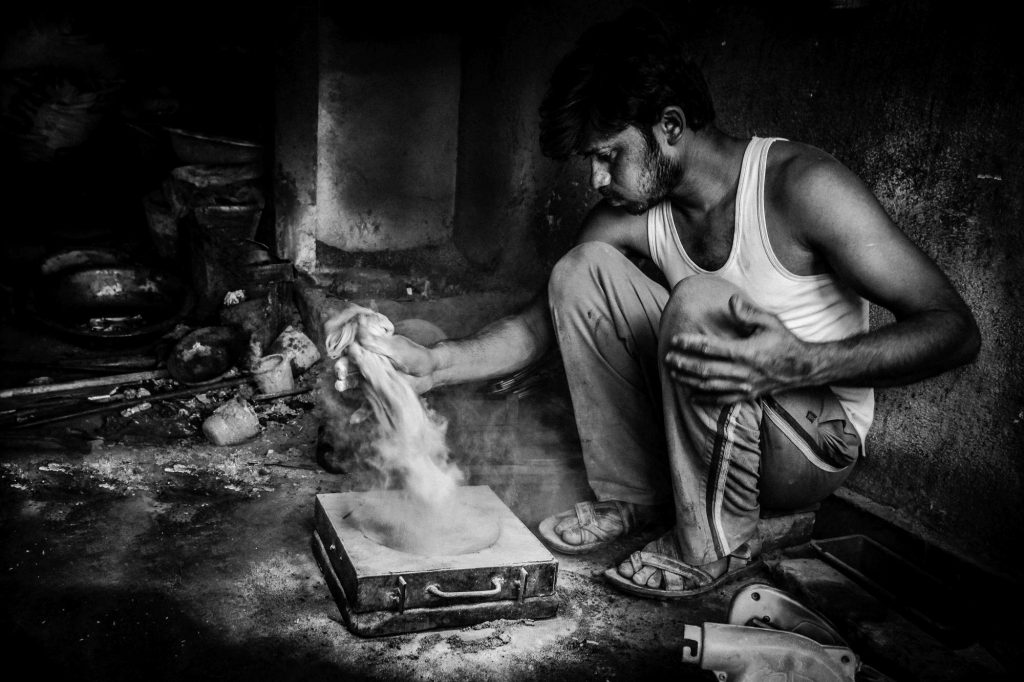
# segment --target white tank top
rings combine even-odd
[[[768,151],[775,138],[753,137],[745,151],[738,186],[735,211],[735,231],[731,251],[725,264],[717,270],[709,271],[700,267],[687,255],[676,230],[670,202],[666,201],[652,208],[647,215],[648,240],[652,259],[666,277],[670,289],[682,279],[695,274],[713,274],[737,285],[759,306],[777,315],[788,329],[802,341],[817,342],[842,339],[868,330],[868,303],[830,274],[797,276],[786,269],[773,252],[767,231],[764,206],[764,185]],[[831,386],[863,444],[873,418],[874,393],[872,388]]]

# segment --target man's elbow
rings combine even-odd
[[[956,342],[955,349],[951,356],[951,368],[971,364],[978,358],[982,343],[980,330],[973,315],[968,312],[961,316],[956,334]]]

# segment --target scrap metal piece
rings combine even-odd
[[[790,595],[769,584],[754,583],[737,590],[729,604],[728,624],[706,623],[702,626],[685,625],[682,661],[715,672],[719,682],[749,682],[780,679],[791,680],[813,680],[817,682],[854,682],[861,665],[860,659],[847,645],[835,627],[819,613],[800,603]]]
[[[847,647],[824,646],[805,636],[779,630],[705,622],[703,626],[685,625],[682,661],[715,672],[719,682],[756,682],[779,679],[792,680],[813,680],[817,682],[854,682],[859,665],[858,657]]]
[[[747,585],[735,593],[730,604],[728,623],[734,625],[743,625],[781,630],[806,636],[825,646],[847,646],[846,642],[831,623],[820,614],[803,605],[790,595],[776,587],[766,584],[756,583]]]

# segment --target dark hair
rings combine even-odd
[[[686,57],[679,40],[665,24],[646,9],[632,8],[616,19],[595,25],[582,34],[575,46],[555,68],[540,108],[540,144],[544,155],[557,159],[565,159],[579,150],[588,129],[603,135],[612,135],[632,124],[649,137],[649,127],[655,124],[666,106],[675,105],[682,108],[689,128],[697,131],[715,119],[714,107],[707,84],[699,68]]]

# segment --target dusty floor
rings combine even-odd
[[[545,620],[489,622],[466,628],[366,639],[353,635],[343,623],[310,549],[314,494],[350,490],[364,482],[362,472],[331,473],[316,463],[318,416],[311,394],[258,405],[263,432],[240,446],[211,446],[197,429],[202,417],[235,390],[200,392],[201,400],[167,401],[125,418],[116,412],[3,433],[0,496],[2,622],[7,661],[20,661],[35,679],[252,679],[299,680],[341,672],[349,679],[600,679],[678,676],[683,624],[712,618],[726,607],[724,594],[695,607],[641,602],[615,594],[598,576],[626,548],[617,546],[584,558],[559,557],[559,616]],[[572,503],[579,470],[556,461],[506,462],[493,469],[480,457],[464,461],[469,482],[490,484],[522,517],[530,520]],[[487,442],[496,455],[508,454],[511,434],[530,410],[501,401],[478,401],[471,417],[485,420],[504,436],[492,437],[479,428],[463,430],[461,444]],[[23,354],[40,346],[8,331],[9,351]],[[51,356],[62,343],[52,338],[46,346]],[[695,669],[693,680],[707,675]]]
[[[340,673],[344,679],[451,680],[715,679],[712,673],[680,663],[684,625],[723,621],[734,587],[720,590],[695,603],[646,601],[615,592],[599,576],[604,569],[654,535],[650,534],[583,557],[557,555],[559,612],[553,619],[484,622],[476,626],[367,639],[354,636],[345,626],[310,549],[314,495],[360,488],[364,481],[359,470],[334,474],[317,463],[319,417],[310,393],[261,403],[261,435],[238,446],[212,447],[197,429],[202,417],[234,389],[204,393],[203,398],[164,402],[125,418],[116,412],[32,428],[0,431],[0,615],[5,668],[25,670],[20,679],[320,680]],[[551,425],[567,423],[557,391],[529,395],[518,401],[483,399],[479,393],[438,394],[433,406],[449,417],[452,448],[472,483],[490,485],[532,530],[541,517],[568,507],[586,490],[570,434]],[[947,671],[923,679],[994,679],[1001,669],[988,652],[973,646],[966,656],[929,645],[907,653],[904,641],[876,628],[867,637],[901,653],[893,669]],[[10,325],[4,331],[5,358],[67,350],[59,341]],[[8,365],[6,386],[19,385],[30,367]]]

